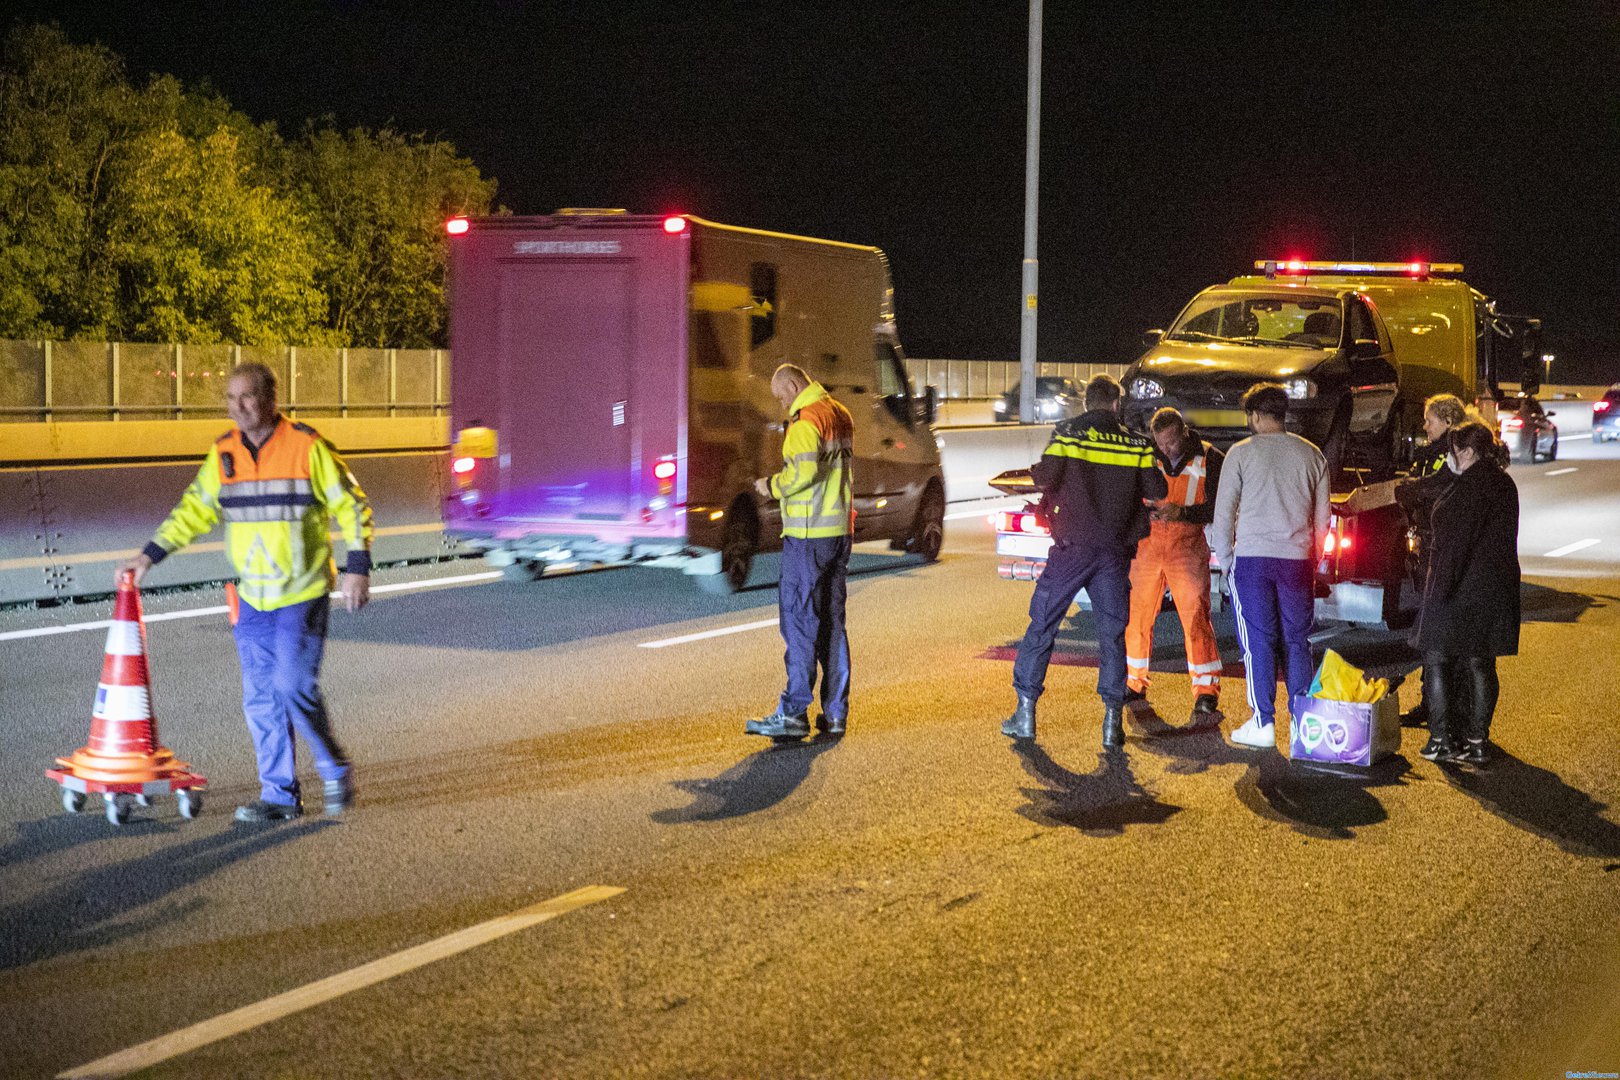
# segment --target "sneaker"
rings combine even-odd
[[[324,781],[324,810],[327,815],[339,815],[352,804],[355,796],[352,772],[339,779]]]
[[[1231,733],[1231,740],[1238,745],[1258,749],[1275,749],[1276,745],[1275,724],[1264,721],[1256,714],[1250,717],[1245,723]]]
[[[777,738],[801,738],[809,735],[810,728],[807,716],[786,714],[779,710],[769,716],[760,719],[748,721],[745,726],[745,734]]]
[[[260,800],[253,803],[237,807],[233,818],[238,822],[261,823],[288,820],[300,817],[302,813],[301,804],[279,804]]]
[[[841,736],[845,733],[846,725],[846,717],[830,717],[822,713],[817,719],[815,725],[817,732],[833,736]]]
[[[1437,734],[1431,734],[1428,740],[1419,752],[1420,756],[1431,761],[1438,761],[1444,759],[1450,759],[1457,749],[1441,735]]]
[[[1444,759],[1456,764],[1476,768],[1484,768],[1491,762],[1492,756],[1489,741],[1468,739],[1453,749]]]

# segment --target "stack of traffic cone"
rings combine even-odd
[[[108,819],[120,824],[127,818],[131,801],[145,804],[149,795],[176,793],[183,817],[193,817],[202,804],[198,792],[207,782],[160,744],[153,715],[140,597],[131,573],[120,576],[113,617],[106,643],[103,670],[94,707],[88,744],[66,758],[57,758],[58,768],[47,770],[45,775],[62,786],[64,805],[71,811],[82,809],[86,795],[97,792],[106,798]]]

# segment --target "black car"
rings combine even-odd
[[[1556,459],[1558,450],[1558,429],[1551,419],[1556,413],[1544,411],[1540,402],[1532,396],[1517,396],[1500,399],[1497,403],[1498,422],[1501,437],[1514,461],[1532,464],[1541,460],[1551,461]]]
[[[1390,335],[1371,298],[1354,288],[1260,282],[1211,287],[1196,295],[1167,332],[1150,334],[1150,348],[1124,374],[1126,425],[1144,432],[1155,409],[1174,406],[1215,445],[1223,447],[1248,435],[1242,400],[1245,392],[1261,381],[1282,384],[1290,399],[1286,428],[1321,446],[1334,475],[1349,460],[1391,473],[1403,449],[1396,407],[1398,384]]]
[[[1072,379],[1061,377],[1037,377],[1034,421],[1041,423],[1050,423],[1078,415],[1084,411],[1084,389]],[[1021,385],[1016,384],[992,405],[996,421],[1016,421],[1020,419]]]
[[[1604,396],[1593,403],[1592,427],[1592,438],[1594,443],[1620,440],[1620,384],[1616,384],[1608,389]]]

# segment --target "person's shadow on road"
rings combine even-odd
[[[61,955],[104,946],[182,919],[207,901],[200,897],[159,907],[129,919],[128,915],[193,886],[203,877],[334,824],[331,820],[244,828],[232,826],[122,862],[112,862],[81,873],[20,901],[0,905],[0,924],[8,928],[0,937],[0,970],[13,969]],[[93,829],[100,823],[82,819],[58,819],[66,828]]]
[[[1552,841],[1569,853],[1588,858],[1620,859],[1620,827],[1602,816],[1606,806],[1580,790],[1568,785],[1552,772],[1528,763],[1497,747],[1497,757],[1485,770],[1473,770],[1442,764],[1442,772],[1450,785],[1466,793],[1491,813],[1520,828]]]
[[[658,824],[679,824],[730,819],[766,810],[783,802],[809,777],[815,759],[838,744],[841,739],[819,734],[813,740],[777,742],[745,758],[714,778],[676,781],[672,786],[695,797],[689,805],[655,812],[649,816]]]
[[[1016,812],[1039,825],[1074,828],[1089,836],[1109,837],[1122,835],[1129,825],[1161,825],[1181,809],[1160,801],[1137,781],[1123,749],[1105,749],[1099,753],[1097,769],[1085,774],[1074,773],[1056,762],[1033,740],[1017,740],[1010,746],[1028,774],[1043,786],[1020,788],[1028,803]]]

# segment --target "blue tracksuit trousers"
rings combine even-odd
[[[787,686],[778,703],[781,714],[804,716],[813,699],[818,665],[821,672],[820,698],[823,716],[847,720],[849,709],[850,657],[845,621],[847,569],[851,551],[849,536],[807,539],[784,537],[779,592],[779,626],[786,645]]]
[[[1314,673],[1309,638],[1314,612],[1314,564],[1307,560],[1243,556],[1234,558],[1232,597],[1238,632],[1243,651],[1249,708],[1266,724],[1274,721],[1278,652],[1282,652],[1289,700],[1309,691]]]
[[[1053,545],[1045,568],[1036,583],[1030,605],[1030,622],[1018,651],[1013,674],[1014,687],[1019,695],[1039,699],[1059,626],[1079,590],[1086,589],[1091,602],[1097,631],[1099,662],[1097,693],[1106,705],[1123,705],[1127,677],[1125,635],[1129,614],[1129,572],[1133,554],[1130,550],[1106,550],[1059,543]]]
[[[296,772],[294,733],[303,738],[313,753],[318,774],[325,780],[341,779],[349,773],[348,758],[333,736],[318,681],[329,615],[329,596],[271,611],[259,611],[246,602],[241,603],[235,637],[241,663],[245,714],[257,760],[263,801],[285,805],[299,803],[300,790]]]

